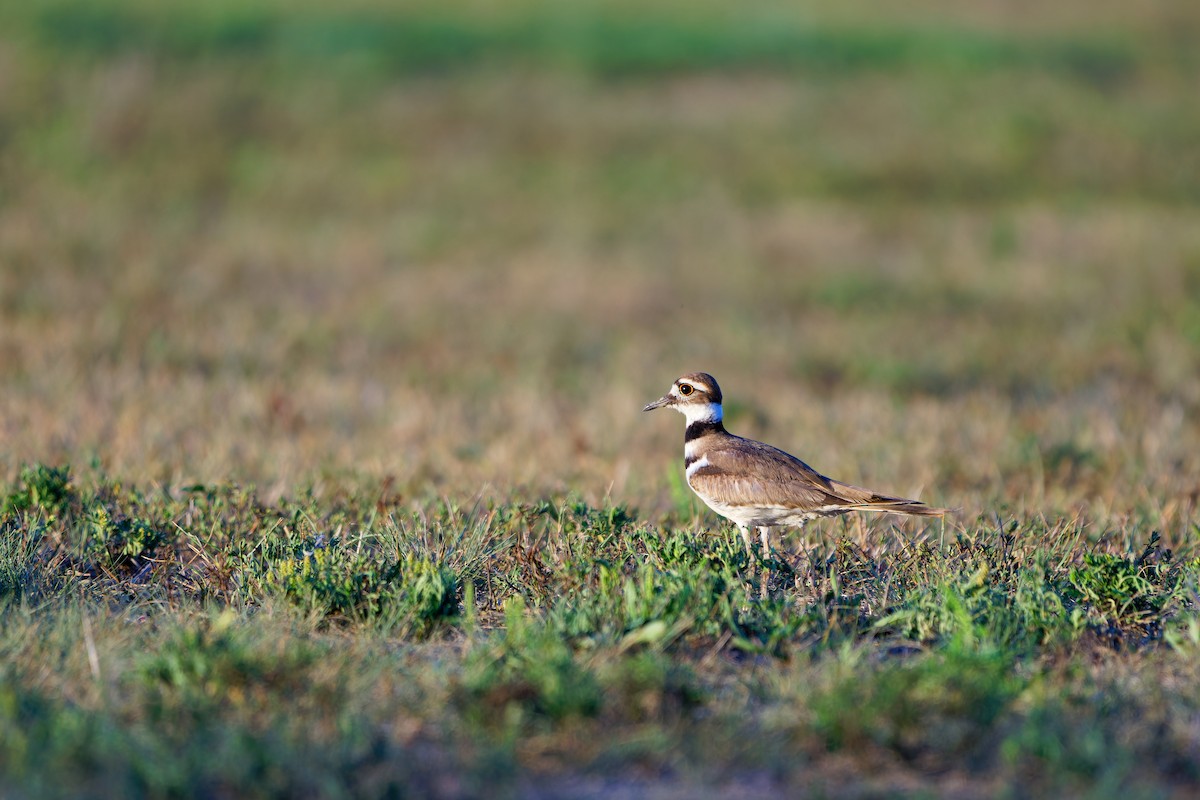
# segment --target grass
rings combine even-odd
[[[1189,4],[1060,3],[1013,16],[1009,4],[761,4],[734,17],[712,2],[469,5],[176,4],[48,1],[0,8],[0,681],[0,768],[17,796],[401,795],[466,796],[1187,795],[1200,783],[1196,739],[1200,310],[1195,32],[1200,18]],[[834,477],[958,509],[944,526],[881,518],[831,520],[788,535],[772,554],[765,601],[737,536],[702,507],[681,481],[678,420],[637,413],[679,374],[697,368],[721,379],[730,429],[783,446]]]
[[[1002,785],[1024,792],[1136,789],[1152,764],[1160,789],[1196,781],[1190,694],[1169,689],[1192,681],[1200,622],[1194,611],[1200,560],[1163,549],[1156,533],[1140,548],[1064,526],[1050,531],[1031,520],[964,526],[942,547],[936,530],[894,530],[866,547],[843,535],[774,556],[770,598],[760,601],[740,541],[678,525],[648,525],[620,507],[595,508],[578,501],[477,505],[466,512],[443,501],[380,501],[373,492],[325,502],[290,497],[271,504],[234,485],[145,493],[111,484],[58,483],[63,469],[27,468],[4,520],[7,610],[0,635],[8,688],[0,757],[21,792],[54,794],[118,790],[142,794],[414,792],[448,794],[600,791],[615,773],[639,792],[677,784],[703,793],[751,777],[772,791],[807,786],[868,795],[883,787],[959,785],[989,792]],[[848,783],[835,764],[844,758],[870,767]],[[121,531],[156,531],[149,537],[113,536]]]
[[[767,7],[745,15],[732,15],[715,4],[664,4],[637,12],[629,6],[584,2],[567,11],[545,3],[519,3],[516,8],[475,15],[438,9],[430,3],[404,13],[365,6],[331,11],[314,6],[298,17],[275,3],[248,9],[177,6],[169,9],[135,4],[102,8],[79,2],[54,2],[31,15],[31,32],[49,49],[99,56],[134,51],[172,59],[267,56],[296,67],[307,61],[364,63],[387,75],[463,69],[496,61],[514,61],[621,77],[692,70],[801,68],[835,71],[920,67],[988,70],[1015,66],[1064,72],[1071,78],[1102,84],[1126,78],[1136,65],[1129,44],[1103,36],[1063,40],[1047,37],[1015,41],[964,26],[914,29],[805,24],[781,8]]]

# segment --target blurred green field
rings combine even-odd
[[[997,794],[1186,795],[1199,783],[1196,686],[1200,376],[1200,10],[1189,3],[853,3],[577,2],[345,4],[41,0],[0,6],[0,586],[0,767],[19,796],[365,794],[580,796]],[[690,369],[720,378],[730,430],[781,445],[833,477],[959,509],[944,527],[873,518],[826,522],[785,538],[763,603],[736,537],[685,490],[678,421],[638,412]]]

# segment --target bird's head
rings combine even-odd
[[[722,421],[722,396],[720,388],[714,377],[706,373],[699,372],[685,374],[676,380],[666,395],[644,407],[642,411],[649,411],[657,408],[668,407],[674,408],[685,416],[689,424],[696,421],[717,422]]]

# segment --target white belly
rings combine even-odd
[[[742,527],[779,526],[801,527],[808,521],[822,517],[842,514],[846,510],[836,507],[829,507],[818,509],[801,509],[778,506],[756,506],[740,505],[736,506],[725,504],[697,493],[701,500],[716,513]]]

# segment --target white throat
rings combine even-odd
[[[719,422],[723,420],[722,406],[718,403],[712,403],[696,404],[675,405],[674,408],[684,415],[689,425],[695,422]]]

